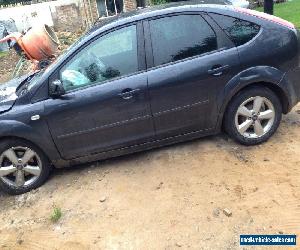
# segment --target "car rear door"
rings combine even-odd
[[[214,129],[218,115],[218,108],[216,104],[216,97],[218,93],[224,86],[238,71],[240,63],[237,51],[234,45],[213,21],[209,16],[198,13],[180,13],[151,19],[144,23],[147,56],[148,78],[150,100],[156,134],[157,138],[171,137],[176,135],[199,131],[205,132]]]
[[[141,24],[133,24],[110,32],[96,39],[86,46],[66,63],[62,67],[51,80],[60,79],[64,85],[67,93],[59,98],[47,100],[45,105],[47,120],[52,136],[63,158],[70,159],[142,143],[154,137],[153,122],[148,98],[147,81],[147,76],[145,69],[143,30]]]

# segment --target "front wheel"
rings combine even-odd
[[[268,140],[275,132],[279,126],[282,114],[282,107],[280,101],[273,91],[265,87],[260,87],[256,86],[243,90],[233,98],[228,107],[225,114],[225,130],[229,135],[242,144],[247,145],[254,145],[262,143]]]
[[[49,162],[47,158],[41,150],[32,144],[28,142],[20,140],[8,140],[0,143],[0,188],[7,193],[15,195],[24,193],[36,188],[37,188],[43,184],[49,175],[50,171],[50,166]]]

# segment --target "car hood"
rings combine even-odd
[[[8,82],[1,84],[0,85],[0,113],[4,112],[8,110],[13,106],[15,102],[18,97],[16,93],[18,86],[28,78],[28,75],[26,75],[21,77],[13,79]]]

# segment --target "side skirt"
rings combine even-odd
[[[130,146],[105,152],[92,154],[78,158],[73,159],[68,161],[64,160],[58,160],[53,162],[53,164],[56,168],[69,167],[76,165],[79,165],[85,163],[97,161],[115,157],[143,151],[161,147],[195,139],[210,135],[216,134],[215,128],[211,128],[209,129],[192,132],[163,139],[159,140],[152,141],[141,144],[135,145]]]

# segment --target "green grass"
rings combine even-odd
[[[54,207],[52,213],[50,217],[50,220],[54,223],[56,223],[62,216],[62,212],[60,208],[58,207]]]
[[[293,23],[296,27],[300,29],[300,0],[289,0],[289,1],[284,3],[274,4],[274,15],[282,18]],[[261,7],[256,9],[259,11],[263,11],[263,8]]]
[[[7,55],[8,52],[1,52],[0,50],[0,58],[6,55]]]

